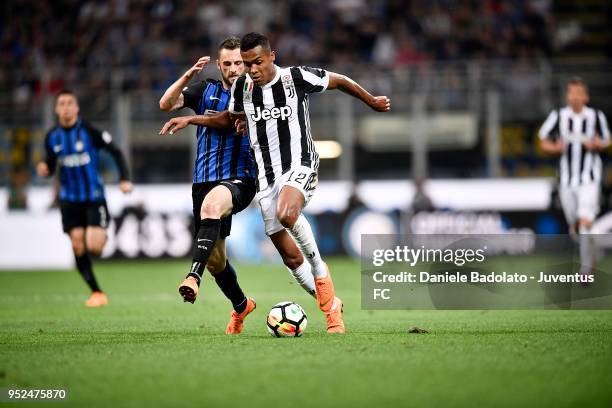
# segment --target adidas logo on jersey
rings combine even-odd
[[[284,121],[289,117],[292,113],[291,107],[287,106],[279,107],[275,107],[270,109],[263,109],[263,110],[259,107],[255,107],[255,114],[251,114],[251,118],[256,122],[260,120],[278,119],[279,118]]]

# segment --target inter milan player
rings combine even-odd
[[[241,52],[246,74],[234,82],[228,111],[218,114],[176,118],[166,123],[160,133],[175,132],[190,124],[222,128],[234,126],[236,119],[246,117],[250,142],[254,152],[258,176],[258,193],[256,199],[260,205],[267,233],[287,265],[298,264],[297,269],[314,275],[314,289],[319,307],[326,315],[328,333],[344,333],[345,329],[342,317],[342,301],[336,297],[329,269],[321,257],[311,229],[302,211],[311,198],[317,186],[319,157],[315,150],[309,124],[308,95],[330,89],[338,89],[363,101],[373,109],[381,112],[390,111],[390,100],[385,96],[373,96],[352,80],[344,76],[319,69],[304,67],[294,67],[282,68],[274,64],[275,56],[266,37],[257,33],[249,33],[241,39]],[[294,239],[300,250],[296,251]]]
[[[113,144],[111,135],[107,131],[101,132],[79,117],[79,105],[76,95],[68,90],[63,90],[57,96],[55,106],[58,122],[47,134],[45,140],[46,160],[37,164],[37,173],[44,178],[53,174],[59,165],[60,193],[60,204],[63,228],[70,238],[78,270],[93,293],[86,302],[87,307],[97,307],[106,305],[108,301],[106,294],[101,290],[94,275],[91,256],[100,256],[107,239],[105,230],[109,220],[102,179],[98,167],[100,148],[108,151],[116,161],[119,171],[120,179],[119,188],[124,193],[132,192],[133,187],[129,179],[126,163],[119,149]]]
[[[229,323],[226,329],[226,334],[238,334],[242,331],[244,318],[256,308],[254,300],[246,297],[238,283],[236,272],[227,259],[225,240],[231,233],[232,214],[240,212],[250,204],[256,192],[255,181],[256,170],[248,139],[230,129],[217,129],[199,126],[197,130],[197,153],[193,173],[192,195],[195,230],[193,261],[187,277],[178,288],[185,302],[195,302],[205,266],[211,274],[219,287],[233,305]],[[186,107],[198,114],[214,113],[226,110],[230,99],[230,89],[234,81],[242,75],[244,69],[240,52],[240,38],[231,37],[224,40],[218,47],[217,66],[221,75],[221,80],[208,79],[187,85],[191,79],[199,73],[210,60],[208,56],[201,58],[175,82],[167,90],[160,100],[160,108],[167,112]]]
[[[600,153],[610,145],[611,137],[606,118],[603,112],[587,105],[589,98],[587,85],[581,78],[575,77],[568,81],[566,93],[567,106],[552,111],[539,131],[540,144],[543,150],[552,154],[560,155],[559,166],[559,195],[566,220],[572,234],[579,233],[579,241],[581,265],[581,274],[588,275],[592,274],[594,261],[593,245],[591,234],[591,227],[599,211],[599,197],[603,171]]]

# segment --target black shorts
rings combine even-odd
[[[62,217],[63,230],[67,233],[73,228],[93,226],[107,228],[110,219],[109,218],[106,201],[89,202],[72,202],[64,201],[60,202],[60,206]]]
[[[193,211],[194,219],[194,232],[196,236],[200,226],[201,219],[200,214],[202,204],[207,194],[216,186],[222,185],[228,188],[231,192],[233,205],[232,214],[238,213],[247,207],[255,196],[256,190],[255,180],[251,178],[237,178],[220,181],[197,183],[193,183],[192,188]],[[221,220],[220,238],[223,239],[230,235],[232,218],[231,214]]]

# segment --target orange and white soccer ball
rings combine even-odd
[[[283,301],[272,307],[267,317],[267,328],[271,335],[277,337],[297,337],[301,336],[307,326],[307,317],[301,306],[294,302],[290,301]]]

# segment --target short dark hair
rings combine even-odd
[[[241,52],[245,52],[258,46],[261,46],[264,50],[269,51],[271,50],[270,43],[268,39],[265,35],[259,33],[251,32],[242,36],[240,48]]]
[[[582,78],[578,76],[572,76],[568,81],[568,86],[571,85],[578,85],[584,87],[585,90],[588,91],[588,87],[586,81]]]
[[[230,36],[222,41],[219,45],[218,47],[218,51],[220,51],[223,49],[234,50],[240,48],[241,44],[241,42],[239,38],[235,36]]]
[[[72,90],[70,89],[64,88],[57,93],[55,99],[57,103],[57,101],[61,96],[66,95],[71,95],[76,99],[78,100],[76,93]]]

